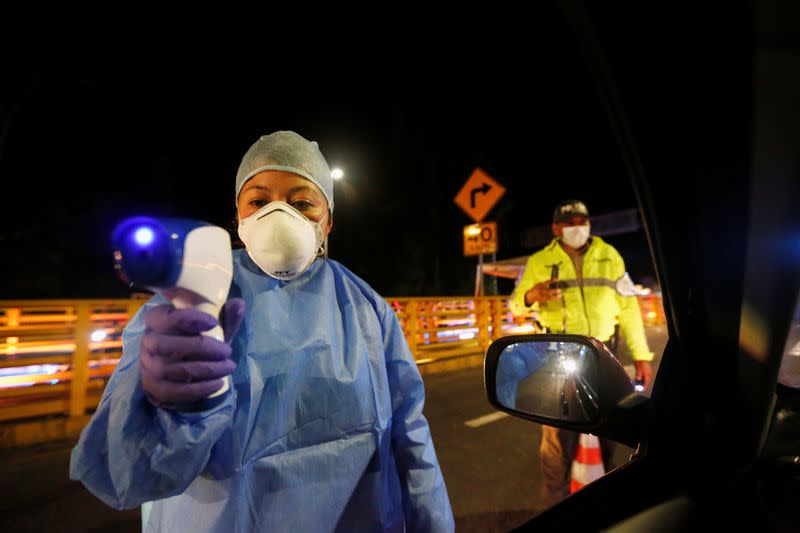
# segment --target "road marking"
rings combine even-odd
[[[483,426],[492,423],[509,416],[507,413],[501,412],[496,412],[466,421],[465,424],[468,427],[475,428]]]

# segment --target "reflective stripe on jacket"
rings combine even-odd
[[[615,323],[619,323],[634,360],[652,360],[653,355],[648,346],[637,296],[624,296],[617,291],[617,282],[626,275],[624,261],[615,248],[593,235],[591,242],[583,258],[582,272],[583,287],[578,282],[574,263],[555,239],[547,246],[530,257],[510,301],[512,313],[519,314],[530,312],[533,306],[526,306],[524,300],[526,292],[535,285],[550,279],[552,266],[558,264],[560,285],[564,300],[540,302],[537,317],[539,322],[553,332],[562,332],[592,336],[604,342],[608,341],[614,333]],[[566,330],[564,324],[566,318]]]

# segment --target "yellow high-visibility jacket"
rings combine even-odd
[[[589,247],[583,258],[582,271],[582,287],[578,282],[574,263],[555,238],[548,246],[532,255],[527,262],[524,272],[512,295],[510,305],[513,314],[529,313],[534,306],[525,306],[525,293],[536,284],[551,279],[552,265],[558,265],[563,299],[538,303],[537,321],[554,333],[561,332],[591,336],[606,343],[614,333],[616,323],[618,322],[634,360],[650,361],[654,357],[647,344],[638,298],[629,291],[633,284],[627,274],[623,259],[615,248],[596,236],[592,236]],[[566,319],[566,331],[564,325]]]

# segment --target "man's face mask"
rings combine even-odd
[[[580,248],[585,245],[590,235],[590,224],[575,226],[567,226],[562,228],[562,241],[569,246],[576,249]]]
[[[273,201],[239,222],[238,235],[246,247],[248,255],[265,273],[274,278],[282,280],[292,280],[301,275],[322,251],[324,236],[322,226],[325,217],[318,223],[311,221],[291,205],[281,201]]]

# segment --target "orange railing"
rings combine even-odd
[[[0,445],[42,440],[41,433],[53,436],[74,435],[98,404],[104,388],[122,353],[121,333],[128,321],[144,302],[142,298],[112,300],[36,300],[0,301]],[[504,335],[537,331],[531,316],[513,317],[508,307],[508,296],[485,297],[387,298],[387,302],[397,314],[412,353],[423,371],[454,368],[451,364],[460,360],[478,364],[492,340]],[[664,323],[664,316],[659,294],[639,297],[645,325]],[[25,430],[34,436],[20,437],[19,433],[9,432],[10,424],[41,424],[44,420],[47,429]]]
[[[500,296],[479,297],[481,298],[463,297],[409,298],[386,298],[398,316],[408,343],[418,365],[424,365],[445,359],[484,353],[491,341],[504,335],[538,331],[531,321],[532,315],[513,317],[508,306],[508,297]]]
[[[143,303],[142,299],[118,300],[38,300],[0,301],[0,422],[19,419],[52,415],[79,416],[96,407],[107,379],[121,356],[121,333],[130,318]]]
[[[661,294],[659,293],[652,293],[638,297],[644,323],[646,327],[648,327],[666,324],[665,314],[663,306]]]

